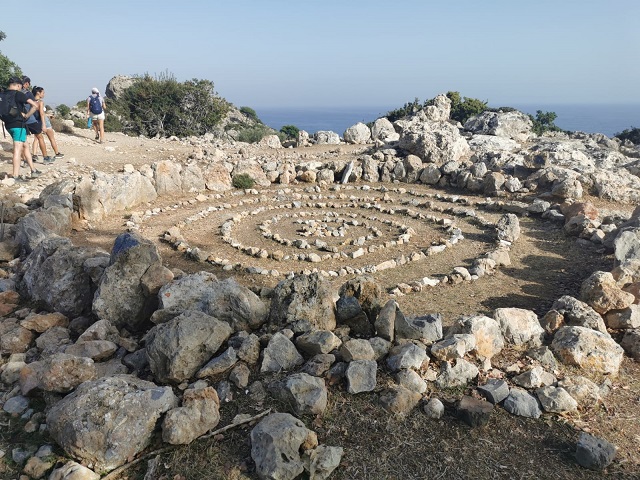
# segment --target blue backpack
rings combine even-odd
[[[90,112],[94,114],[99,114],[103,112],[101,98],[99,95],[93,96],[92,94],[89,105],[90,111]]]

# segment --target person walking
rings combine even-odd
[[[91,118],[93,127],[96,133],[95,140],[99,141],[99,143],[103,143],[104,139],[104,125],[106,104],[102,96],[101,97],[98,89],[94,87],[91,94],[87,99],[87,116]]]
[[[22,79],[13,76],[9,80],[8,91],[15,91],[15,103],[20,114],[12,119],[5,120],[5,125],[13,141],[12,173],[14,179],[18,182],[24,182],[30,179],[20,175],[20,166],[23,153],[30,169],[30,178],[37,178],[41,173],[34,166],[28,144],[26,142],[27,135],[26,120],[34,114],[38,107],[37,103],[33,100],[27,97],[25,93],[21,90],[22,86]],[[25,112],[26,106],[31,107]]]
[[[39,107],[34,116],[39,120],[44,117],[46,130],[44,131],[54,152],[54,157],[50,157],[46,156],[46,151],[43,151],[43,163],[52,163],[57,159],[65,156],[59,151],[55,137],[55,132],[52,127],[48,116],[46,110],[43,99],[45,95],[45,91],[43,87],[36,86],[32,88],[32,93]],[[33,152],[32,157],[34,161],[38,158],[35,153],[39,144],[39,139],[34,139],[32,148]]]

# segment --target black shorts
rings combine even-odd
[[[42,126],[41,122],[36,122],[34,123],[26,124],[26,126],[28,130],[31,134],[37,135],[42,133]]]

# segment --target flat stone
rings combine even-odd
[[[494,407],[492,403],[465,395],[460,401],[458,407],[458,417],[473,428],[483,426],[487,424],[489,420]]]

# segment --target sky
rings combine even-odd
[[[180,81],[196,78],[211,80],[218,94],[239,107],[399,106],[418,97],[422,101],[448,91],[458,91],[462,96],[481,99],[496,107],[518,104],[640,104],[640,0],[385,0],[224,0],[185,0],[181,2],[160,0],[111,0],[107,2],[62,1],[33,3],[31,24],[27,16],[16,22],[3,14],[0,28],[8,37],[0,43],[0,52],[17,64],[35,85],[44,86],[48,105],[73,104],[88,97],[93,86],[102,92],[114,75],[171,75]]]

